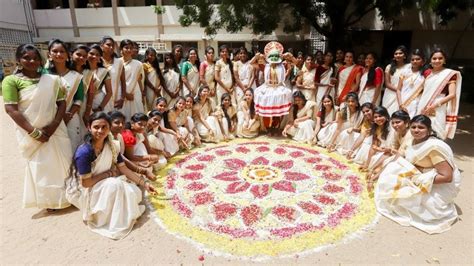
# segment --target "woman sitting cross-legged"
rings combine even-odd
[[[237,116],[238,121],[237,126],[237,136],[245,138],[253,138],[258,136],[261,124],[260,123],[260,119],[258,115],[255,110],[254,91],[251,87],[244,92],[244,100],[240,104],[240,111],[238,111]]]
[[[405,154],[405,158],[401,157],[387,165],[382,172],[375,188],[375,201],[378,212],[404,226],[413,226],[429,234],[441,233],[450,229],[452,223],[456,221],[458,216],[454,200],[459,191],[461,177],[458,168],[454,162],[454,156],[450,146],[440,139],[434,136],[431,125],[431,121],[429,117],[422,115],[418,115],[411,120],[410,129],[413,139],[412,146],[408,147]]]
[[[195,102],[193,108],[193,119],[195,123],[195,126],[203,142],[218,142],[224,139],[216,118],[213,114],[215,110],[214,104],[210,98],[208,98],[209,94],[209,88],[206,86],[201,86],[195,99]]]
[[[213,115],[217,118],[219,125],[220,129],[224,136],[224,140],[234,139],[234,135],[236,128],[237,116],[237,112],[236,108],[232,104],[232,99],[230,94],[224,93],[221,97],[221,105],[217,107]]]
[[[299,91],[295,91],[293,94],[294,103],[291,108],[289,118],[289,120],[282,133],[283,136],[292,135],[294,140],[302,142],[310,142],[314,134],[314,126],[315,122],[312,118],[314,111],[313,109],[316,104],[314,101],[307,100],[303,92]]]
[[[97,112],[90,117],[89,132],[85,138],[85,143],[79,146],[74,156],[72,176],[67,181],[67,194],[68,200],[82,211],[83,219],[91,230],[104,236],[114,239],[122,239],[131,231],[135,222],[144,212],[145,206],[139,204],[142,200],[142,193],[137,185],[141,186],[150,193],[155,193],[155,188],[144,178],[139,176],[127,168],[119,151],[119,144],[113,140],[110,134],[111,121],[108,115],[103,112]]]
[[[173,130],[176,134],[180,147],[189,150],[194,140],[194,136],[190,133],[191,131],[190,127],[188,123],[188,117],[185,111],[185,107],[186,101],[184,97],[178,96],[177,100],[173,108],[170,109],[167,115],[168,117],[169,128]]]

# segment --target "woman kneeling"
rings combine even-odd
[[[85,139],[85,143],[79,146],[74,156],[73,169],[73,175],[68,179],[67,199],[82,211],[83,219],[91,230],[104,236],[114,239],[122,239],[131,231],[135,222],[144,212],[145,206],[139,204],[142,199],[142,194],[137,185],[143,186],[149,192],[154,193],[155,189],[147,180],[137,175],[125,166],[123,159],[119,152],[119,144],[113,140],[110,134],[110,117],[102,111],[94,114],[90,117],[89,132]],[[77,182],[77,175],[82,182]]]

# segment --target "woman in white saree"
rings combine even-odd
[[[229,48],[225,45],[223,45],[219,48],[220,58],[215,65],[215,76],[214,78],[216,82],[216,96],[217,102],[214,104],[220,105],[220,100],[223,93],[229,93],[234,100],[235,101],[235,93],[234,86],[235,80],[233,70],[233,63],[229,56]],[[236,104],[234,101],[234,106]]]
[[[181,90],[180,96],[185,96],[189,94],[196,96],[200,84],[199,69],[200,65],[200,61],[198,56],[198,52],[196,48],[190,48],[187,57],[186,61],[182,64],[181,69],[181,78],[183,85],[182,92]]]
[[[376,106],[380,105],[381,93],[381,89],[383,82],[383,70],[379,67],[376,66],[377,61],[377,57],[375,53],[371,52],[366,55],[365,60],[365,68],[361,77],[359,89],[359,102],[362,104],[369,102]]]
[[[382,101],[382,105],[387,109],[390,115],[394,112],[399,109],[397,98],[397,85],[398,85],[401,72],[406,69],[410,68],[410,64],[407,64],[406,62],[408,55],[406,46],[401,45],[396,48],[393,59],[392,63],[386,66],[385,71],[385,88]]]
[[[326,95],[330,95],[334,100],[335,92],[334,86],[336,81],[335,77],[335,73],[333,61],[333,54],[329,51],[324,54],[324,63],[317,66],[315,76],[315,85],[317,86],[316,93],[316,104],[317,108],[321,108],[322,106],[323,97]]]
[[[337,109],[334,102],[333,98],[329,94],[323,96],[322,100],[322,105],[316,115],[316,124],[314,132],[313,141],[312,139],[313,144],[317,144],[324,147],[329,141],[331,137],[330,132],[330,126],[336,123],[336,119]]]
[[[449,146],[441,140],[432,136],[431,121],[428,116],[418,115],[411,120],[410,128],[413,138],[413,145],[407,148],[405,158],[401,157],[387,165],[382,172],[375,189],[375,201],[378,212],[404,226],[413,226],[429,234],[441,233],[450,229],[452,223],[456,221],[458,216],[454,200],[459,191],[461,177],[458,169],[454,162],[453,152]]]
[[[107,68],[103,67],[102,63],[101,58],[103,54],[101,49],[99,45],[92,45],[88,53],[88,64],[89,68],[84,71],[84,76],[89,76],[88,72],[90,72],[92,76],[92,80],[93,86],[90,87],[88,91],[87,104],[85,105],[90,105],[89,100],[92,100],[92,112],[103,111],[107,112],[113,110],[112,94],[112,90],[111,79],[109,74]],[[86,107],[86,112],[88,109]]]
[[[164,59],[163,78],[164,76],[165,85],[162,91],[162,96],[166,99],[168,106],[174,106],[177,100],[177,97],[181,94],[182,82],[179,69],[176,63],[172,54],[169,53],[165,55]],[[156,105],[156,101],[154,104]]]
[[[411,68],[408,68],[402,71],[400,74],[399,82],[397,88],[397,99],[400,109],[405,111],[409,113],[410,117],[414,117],[418,112],[418,103],[420,99],[421,94],[423,90],[424,78],[422,71],[422,68],[424,64],[424,55],[422,51],[416,48],[411,54]]]
[[[289,120],[282,133],[285,138],[289,135],[293,137],[293,140],[301,142],[310,142],[314,134],[314,127],[315,123],[313,119],[314,110],[315,102],[306,99],[304,94],[300,91],[295,91],[293,94],[294,103],[290,110],[290,116]]]
[[[244,99],[244,95],[246,90],[250,88],[255,89],[255,72],[254,68],[248,59],[249,55],[247,50],[244,46],[239,49],[239,60],[234,65],[234,75],[236,83],[235,90],[235,99],[232,100],[238,106]]]
[[[314,65],[312,56],[311,55],[307,55],[305,61],[303,69],[298,75],[296,82],[296,86],[298,91],[301,91],[307,100],[310,101],[314,102],[316,99],[316,89],[315,80],[316,68],[312,66]]]
[[[23,203],[24,208],[33,207],[44,208],[49,210],[66,208],[71,204],[66,200],[64,182],[67,177],[72,155],[71,145],[63,118],[66,109],[64,88],[60,87],[60,81],[58,76],[40,73],[41,57],[39,50],[31,44],[25,44],[18,47],[16,51],[16,58],[19,63],[19,68],[14,74],[6,77],[2,83],[2,91],[6,112],[14,121],[16,125],[16,134],[19,145],[19,151],[26,160],[26,171],[24,188]]]
[[[122,239],[131,231],[135,222],[144,212],[145,206],[140,204],[143,194],[137,186],[141,186],[150,193],[154,193],[155,189],[145,177],[140,177],[126,166],[119,151],[120,148],[118,142],[114,141],[110,133],[110,117],[103,112],[96,112],[90,118],[89,133],[85,139],[85,143],[78,148],[74,156],[73,172],[67,183],[68,188],[67,193],[69,201],[82,211],[82,219],[92,231],[112,239]]]
[[[157,57],[157,53],[155,49],[150,46],[145,52],[145,60],[143,64],[143,67],[145,75],[145,79],[146,103],[146,107],[148,111],[152,110],[158,97],[161,97],[163,89],[166,85],[165,81],[159,66],[159,62]]]
[[[205,86],[201,86],[195,99],[195,102],[193,108],[193,119],[195,123],[195,126],[200,136],[202,141],[207,142],[218,142],[224,140],[224,136],[220,128],[218,120],[213,115],[215,108],[214,104],[211,99],[208,98],[209,92],[209,88]]]
[[[209,96],[214,102],[217,102],[216,93],[215,69],[215,65],[214,56],[215,52],[214,50],[211,46],[207,46],[205,50],[205,59],[200,65],[199,71],[200,77],[200,81],[201,85],[208,86],[210,91]]]
[[[255,110],[254,93],[253,89],[250,88],[245,91],[244,100],[240,104],[240,110],[237,114],[237,136],[244,138],[253,138],[258,136],[260,129],[260,120],[258,114],[256,114]]]
[[[432,122],[433,130],[437,133],[440,138],[444,139],[448,138],[453,139],[455,134],[457,123],[457,117],[461,92],[462,78],[460,72],[444,67],[446,60],[445,52],[437,48],[430,57],[432,69],[431,70],[425,79],[424,87],[418,106],[418,112],[431,118]]]
[[[122,59],[116,57],[115,50],[116,46],[115,42],[113,38],[109,36],[105,36],[101,38],[100,47],[102,48],[103,54],[102,58],[104,67],[107,69],[111,79],[112,94],[111,103],[114,109],[122,109],[125,97],[126,87],[124,64]]]

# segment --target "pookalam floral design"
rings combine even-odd
[[[333,243],[358,230],[372,223],[375,217],[375,209],[364,188],[364,184],[356,169],[336,154],[328,154],[316,147],[289,142],[273,141],[248,141],[236,140],[227,144],[198,149],[175,159],[171,163],[161,174],[166,175],[162,191],[170,200],[165,201],[151,197],[151,201],[155,207],[158,221],[164,228],[189,240],[206,250],[249,258],[258,258],[290,255],[308,251]]]

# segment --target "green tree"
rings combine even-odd
[[[287,1],[269,0],[259,0],[255,1],[245,0],[224,0],[220,1],[204,0],[176,0],[176,6],[184,11],[179,20],[182,26],[188,26],[195,22],[205,29],[206,34],[213,35],[220,29],[224,29],[230,32],[237,32],[248,26],[256,34],[268,34],[277,28],[279,22],[283,22],[285,32],[295,32],[299,30],[307,23],[329,39],[329,46],[334,49],[336,45],[350,46],[350,40],[349,29],[372,11],[378,11],[380,17],[384,22],[396,25],[403,10],[417,7],[430,12],[435,12],[439,19],[439,24],[445,24],[454,18],[460,10],[465,10],[473,7],[473,0],[328,0],[324,1],[312,0]]]

